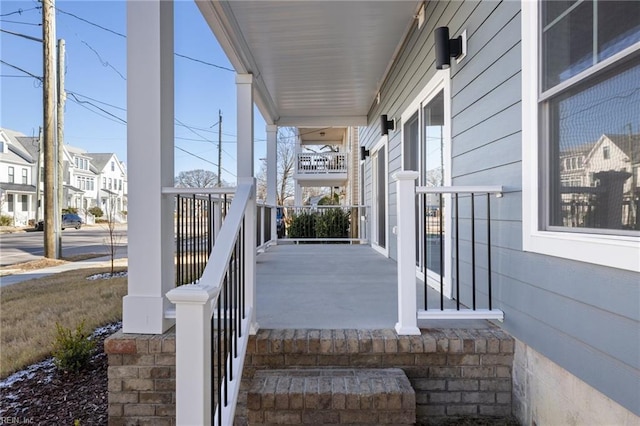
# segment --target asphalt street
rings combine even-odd
[[[0,234],[0,266],[4,266],[39,259],[44,255],[44,233],[40,231],[23,232]],[[83,226],[80,230],[66,229],[61,232],[62,238],[62,255],[65,257],[88,253],[108,254],[108,231],[106,225]],[[126,224],[117,224],[115,230],[118,240],[117,257],[126,257],[127,245],[127,229]]]

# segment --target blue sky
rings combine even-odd
[[[126,38],[113,33],[126,34],[126,2],[121,0],[99,1],[71,1],[57,0],[56,29],[58,39],[63,38],[66,44],[66,65],[65,84],[68,95],[65,114],[65,143],[85,149],[90,152],[115,152],[120,159],[126,162],[126,94]],[[201,168],[217,172],[217,165],[218,109],[223,113],[222,178],[228,182],[235,182],[236,160],[236,96],[235,73],[176,56],[175,61],[175,117],[189,127],[176,126],[176,146],[193,154],[177,149],[175,153],[175,172]],[[0,63],[0,126],[21,132],[27,135],[36,135],[42,122],[42,88],[37,80],[10,66]],[[175,52],[187,56],[226,68],[233,68],[192,0],[175,1]],[[34,0],[10,1],[2,0],[0,7],[0,29],[37,38],[42,37],[40,3]],[[0,55],[3,61],[37,76],[42,76],[42,48],[41,43],[3,32],[0,35]],[[259,170],[258,159],[264,156],[266,141],[264,121],[255,109],[255,146],[256,170]],[[85,21],[104,27],[100,28]],[[204,161],[193,155],[209,160]]]

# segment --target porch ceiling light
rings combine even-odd
[[[459,36],[453,39],[449,38],[449,27],[439,27],[434,30],[436,57],[436,68],[440,70],[449,68],[451,63],[451,58],[459,58],[463,53],[463,37]]]
[[[381,135],[387,135],[390,129],[391,131],[395,130],[395,119],[393,119],[389,120],[387,115],[383,114],[380,118],[381,122]]]

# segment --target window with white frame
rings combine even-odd
[[[22,184],[28,184],[28,170],[25,168],[23,168],[22,171]]]
[[[25,212],[29,210],[28,207],[28,195],[21,195],[21,199],[20,200],[21,204],[21,208],[23,212]]]
[[[8,166],[8,182],[10,183],[14,183],[15,181],[15,174],[14,167],[12,166]]]
[[[640,1],[588,1],[557,1],[540,3],[540,78],[539,103],[541,123],[540,139],[545,162],[542,167],[540,202],[543,207],[541,221],[542,229],[568,232],[585,231],[616,235],[640,232],[637,184],[632,173],[625,170],[640,163],[640,57],[637,52],[621,53],[640,42],[640,19],[631,19],[640,16]],[[595,188],[588,184],[588,176],[593,176],[599,183]],[[562,165],[562,161],[569,158],[571,163]],[[579,165],[578,160],[584,156],[584,163]]]
[[[635,271],[640,271],[640,223],[638,219],[640,190],[634,168],[640,164],[640,19],[640,2],[584,0],[566,1],[522,2],[522,127],[523,171],[523,250]]]
[[[14,194],[8,194],[7,196],[8,212],[14,212]]]

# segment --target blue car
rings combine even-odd
[[[277,236],[278,238],[282,238],[285,236],[286,232],[286,227],[285,220],[284,211],[282,207],[277,207],[276,218],[277,232]]]

